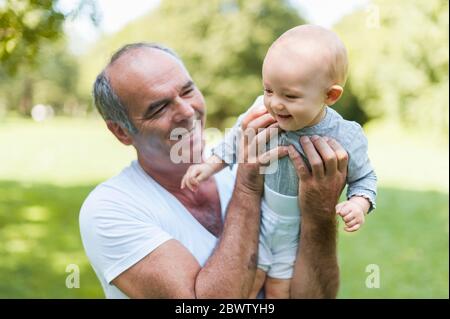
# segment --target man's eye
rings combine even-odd
[[[193,90],[195,89],[191,88],[187,90],[182,93],[182,96],[186,96],[193,92]]]
[[[159,105],[151,114],[148,118],[154,118],[152,117],[156,116],[162,112],[166,107],[169,103],[166,103]]]

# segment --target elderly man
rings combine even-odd
[[[180,188],[180,182],[190,163],[175,163],[170,158],[171,149],[177,141],[170,134],[176,128],[183,128],[189,131],[184,137],[193,152],[202,152],[204,144],[192,134],[194,121],[201,121],[203,130],[206,112],[204,99],[180,59],[170,50],[159,45],[140,43],[125,46],[114,54],[109,64],[98,76],[94,86],[95,102],[109,129],[122,144],[134,146],[138,158],[118,175],[99,185],[86,199],[80,213],[81,235],[86,252],[108,298],[248,298],[254,281],[256,266],[260,217],[260,203],[263,186],[263,177],[259,170],[262,164],[282,156],[290,156],[301,179],[299,200],[302,212],[301,239],[291,287],[291,297],[296,298],[333,298],[337,294],[339,275],[336,253],[336,230],[335,207],[346,178],[347,154],[335,141],[318,137],[304,138],[301,142],[311,165],[310,171],[294,148],[283,146],[266,153],[251,155],[250,149],[269,135],[267,128],[250,140],[241,144],[247,160],[239,164],[235,171],[224,170],[201,184],[196,192]],[[254,130],[274,125],[275,120],[262,108],[247,115],[243,122],[243,129]]]

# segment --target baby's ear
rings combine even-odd
[[[342,86],[338,85],[334,85],[330,87],[327,92],[327,96],[325,102],[326,105],[330,106],[334,104],[339,100],[343,93],[343,89]]]

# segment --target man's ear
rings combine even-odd
[[[115,136],[119,141],[125,145],[129,145],[133,144],[133,140],[131,134],[117,123],[107,119],[106,123],[108,128]]]
[[[327,96],[325,102],[326,105],[330,106],[334,104],[339,100],[343,93],[343,88],[339,85],[334,85],[330,87],[327,92]]]

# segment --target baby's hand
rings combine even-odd
[[[187,186],[191,191],[197,191],[199,185],[201,181],[205,180],[211,176],[214,172],[214,170],[210,164],[206,163],[200,164],[194,164],[189,167],[186,173],[183,177],[181,183],[181,189]]]
[[[341,216],[345,224],[344,230],[348,232],[353,232],[359,229],[365,221],[365,213],[363,207],[349,200],[344,202],[340,203],[336,206],[336,213]]]

